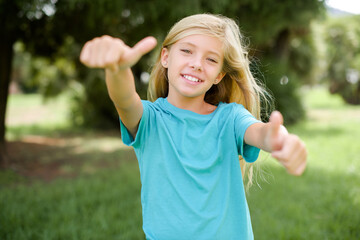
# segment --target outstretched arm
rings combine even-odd
[[[130,68],[145,54],[153,49],[156,45],[156,39],[152,37],[148,37],[140,41],[132,48],[126,45],[122,40],[108,36],[103,36],[87,42],[83,48],[80,57],[82,63],[91,68],[104,68],[106,73],[106,83],[109,95],[115,106],[122,121],[133,137],[136,137],[137,128],[143,112],[143,108],[140,97],[136,92],[133,74]]]
[[[305,145],[298,136],[289,133],[283,125],[283,118],[280,112],[275,111],[271,114],[270,119],[268,123],[257,123],[250,126],[247,130],[245,134],[245,141],[247,144],[252,145],[271,153],[273,157],[277,159],[287,170],[291,174],[296,175],[300,175],[304,172],[306,165],[307,151]]]

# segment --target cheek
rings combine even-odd
[[[167,72],[168,80],[170,81],[174,79],[178,74],[179,71],[178,71],[176,66],[174,62],[170,62],[168,63]]]
[[[175,74],[180,72],[184,64],[184,60],[183,62],[182,59],[178,58],[169,59],[168,64],[168,74]]]
[[[218,67],[214,67],[214,65],[211,69],[210,67],[208,73],[212,76],[210,77],[217,78],[221,72],[222,69]]]

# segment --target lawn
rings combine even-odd
[[[15,95],[10,98],[8,117],[8,130],[9,148],[12,161],[8,169],[0,171],[0,239],[142,239],[139,171],[133,151],[122,144],[117,129],[107,132],[73,129],[66,123],[67,105],[67,98],[63,96],[44,105],[38,95]],[[305,141],[309,151],[308,168],[302,177],[289,176],[284,169],[265,153],[258,162],[257,183],[248,191],[248,199],[254,231],[255,239],[360,239],[360,150],[359,146],[360,128],[360,107],[345,105],[338,97],[329,95],[323,88],[302,89],[308,116],[306,120],[289,128],[290,132],[296,133]]]

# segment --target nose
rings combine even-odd
[[[190,67],[196,71],[200,71],[202,70],[202,66],[201,59],[197,58],[194,57],[190,63],[190,65],[189,63]]]

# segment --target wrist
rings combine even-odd
[[[113,66],[110,66],[105,68],[105,73],[111,75],[109,76],[114,76],[118,75],[127,74],[129,70],[130,71],[132,70],[128,67],[121,67],[117,65]]]

